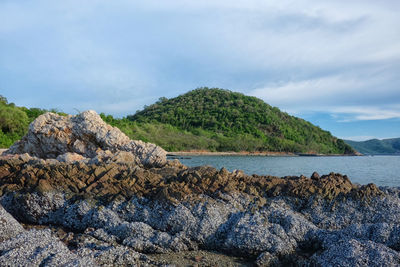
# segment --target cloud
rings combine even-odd
[[[381,108],[366,106],[356,106],[354,107],[332,107],[331,112],[338,114],[342,114],[342,116],[337,116],[339,122],[349,122],[359,120],[363,121],[368,120],[379,120],[396,119],[400,119],[400,107],[385,108]]]
[[[339,137],[344,140],[360,141],[364,141],[373,139],[377,139],[376,138],[375,136],[348,136],[344,137]]]
[[[351,88],[355,90],[362,88],[365,82],[360,80],[348,79],[338,76],[333,76],[331,77],[326,77],[314,79],[297,81],[290,81],[282,84],[272,85],[268,87],[255,89],[250,92],[251,95],[261,98],[268,102],[273,104],[290,105],[303,103],[309,105],[314,102],[324,100],[329,100],[332,95],[344,94]]]
[[[125,0],[67,1],[59,2],[47,0],[4,1],[0,1],[0,51],[0,76],[2,93],[21,104],[35,103],[40,106],[51,104],[68,112],[77,107],[84,109],[88,107],[118,115],[126,115],[162,96],[172,97],[200,86],[215,86],[251,94],[263,98],[266,102],[296,114],[326,111],[338,116],[336,120],[356,120],[394,118],[399,110],[396,105],[400,100],[399,80],[400,60],[399,5],[398,1],[362,1],[358,0],[329,2],[308,0],[282,1],[243,0],[235,1],[199,1],[175,0],[163,2],[152,0],[142,2]]]
[[[379,73],[379,75],[372,75],[373,71],[365,71],[370,75],[362,76],[356,73],[333,76],[323,77],[315,79],[284,82],[281,84],[276,84],[250,91],[251,95],[261,98],[272,105],[276,105],[293,114],[300,114],[308,112],[327,112],[332,114],[332,118],[340,122],[347,122],[361,120],[382,120],[396,118],[400,118],[400,92],[398,89],[398,78]]]

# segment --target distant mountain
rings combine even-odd
[[[171,125],[179,129],[183,132],[189,132],[199,136],[204,135],[215,141],[215,147],[210,150],[224,151],[274,151],[308,153],[339,154],[351,154],[355,151],[340,139],[336,138],[326,131],[302,119],[287,114],[257,98],[238,93],[216,88],[200,88],[171,99],[162,98],[156,103],[126,118],[137,123],[158,123]],[[209,146],[203,148],[209,150]]]
[[[359,142],[357,141],[345,140],[345,142],[354,148],[354,149],[363,154],[369,154],[373,155],[380,154],[400,154],[400,138],[394,138],[390,139],[382,139],[384,140],[373,139],[365,141],[361,141]]]

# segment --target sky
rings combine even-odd
[[[162,97],[172,98],[196,88],[205,86],[222,88],[258,97],[290,114],[307,120],[341,138],[355,140],[400,137],[400,15],[400,0],[350,0],[322,1],[312,0],[280,1],[240,0],[233,1],[219,0],[186,1],[182,0],[157,1],[105,0],[68,0],[64,1],[42,0],[0,0],[0,94],[19,106],[53,108],[72,114],[90,109],[120,117],[132,114]]]

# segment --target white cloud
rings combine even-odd
[[[351,106],[339,107],[331,107],[330,110],[331,112],[340,114],[344,114],[345,118],[339,119],[339,121],[344,122],[349,122],[357,120],[376,120],[395,119],[400,118],[400,108],[396,107],[389,107],[385,108],[366,106]]]
[[[295,82],[289,82],[252,90],[250,94],[260,98],[269,103],[280,107],[292,114],[301,114],[305,112],[314,112],[331,113],[333,118],[339,122],[348,122],[362,120],[380,120],[400,118],[400,105],[398,101],[400,93],[397,89],[397,84],[389,84],[384,88],[386,76],[368,76],[360,78],[356,77],[348,77],[344,76],[338,76],[326,77],[308,80],[303,80]]]
[[[358,141],[364,141],[373,139],[377,139],[376,138],[375,136],[347,136],[343,137],[338,137],[341,139],[347,140]]]
[[[265,101],[274,105],[295,105],[297,104],[301,106],[313,104],[313,106],[322,104],[315,101],[328,101],[332,99],[331,97],[340,94],[344,94],[349,91],[350,87],[353,91],[361,89],[365,82],[359,80],[337,76],[332,77],[326,77],[308,80],[303,80],[294,82],[290,81],[282,84],[274,85],[262,88],[258,88],[251,91],[250,94],[251,95],[264,99]]]
[[[183,0],[161,1],[151,0],[142,2],[125,0],[67,1],[60,2],[47,0],[27,1],[4,1],[0,1],[0,47],[2,54],[0,61],[0,76],[6,89],[5,95],[21,90],[21,96],[29,94],[28,89],[6,80],[14,75],[25,81],[25,87],[44,88],[29,96],[45,99],[46,91],[55,90],[61,95],[72,92],[76,95],[83,91],[91,92],[79,99],[81,104],[90,103],[94,97],[99,106],[94,108],[122,114],[132,112],[132,107],[151,103],[143,103],[164,95],[178,94],[202,85],[212,85],[245,92],[262,98],[267,102],[293,113],[326,111],[340,115],[337,120],[361,120],[397,118],[399,109],[392,105],[400,101],[399,79],[400,65],[400,29],[399,5],[397,1],[314,1],[310,0],[282,1],[241,0],[237,1],[195,1]],[[76,100],[71,97],[53,101],[71,101],[64,106],[74,107]]]

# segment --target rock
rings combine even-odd
[[[123,244],[132,248],[136,251],[140,252],[151,253],[164,253],[174,251],[184,251],[188,250],[184,243],[176,236],[172,236],[165,232],[155,230],[147,224],[139,222],[135,222],[133,223],[122,225],[127,228],[122,231],[127,233],[127,237],[124,239]]]
[[[25,192],[25,193],[4,195],[0,199],[4,206],[16,217],[34,221],[42,225],[59,225],[78,233],[69,238],[64,238],[79,256],[86,257],[102,265],[106,265],[113,261],[124,263],[130,260],[140,265],[142,253],[173,253],[199,249],[216,250],[255,259],[259,266],[294,264],[301,261],[307,266],[345,264],[346,260],[353,264],[361,264],[358,259],[365,257],[369,265],[374,265],[374,257],[389,265],[397,264],[398,256],[400,227],[398,223],[400,216],[400,201],[398,192],[387,193],[387,197],[375,197],[365,202],[358,200],[331,200],[320,198],[300,201],[290,196],[281,196],[269,199],[263,207],[255,206],[253,198],[245,194],[220,195],[215,198],[205,195],[200,199],[181,200],[178,204],[155,199],[134,196],[130,199],[121,198],[107,201],[96,201],[92,199],[78,199]]]
[[[34,193],[30,194],[18,194],[12,193],[5,196],[1,199],[1,204],[6,207],[14,216],[17,219],[24,222],[38,224],[42,220],[49,214],[54,211],[62,207],[65,203],[63,195],[59,193],[51,193],[47,192],[43,194]]]
[[[24,232],[24,230],[20,223],[16,220],[0,205],[0,242],[2,242],[11,238],[15,236],[20,233]]]
[[[117,128],[106,124],[96,112],[89,110],[74,116],[62,116],[52,113],[47,113],[40,116],[29,126],[29,130],[27,135],[17,142],[4,153],[11,154],[20,154],[27,153],[32,156],[45,159],[52,158],[56,158],[60,156],[60,160],[67,161],[81,160],[76,154],[86,158],[94,158],[104,150],[110,150],[113,154],[122,151],[130,152],[134,155],[122,154],[116,160],[129,160],[147,166],[155,166],[159,167],[166,164],[166,152],[161,148],[153,144],[130,140],[128,137]],[[70,155],[65,153],[76,153]]]
[[[67,153],[60,155],[56,158],[57,160],[61,162],[72,163],[79,161],[81,161],[85,159],[86,158],[81,155],[76,153],[67,152]]]
[[[311,179],[316,180],[317,180],[321,177],[320,176],[317,172],[313,172],[312,176],[311,174]]]
[[[118,151],[112,156],[108,162],[123,163],[135,162],[135,157],[133,153],[125,151]]]
[[[154,263],[145,255],[133,250],[133,249],[114,243],[111,244],[106,242],[101,241],[88,235],[80,234],[75,237],[71,242],[75,247],[76,253],[79,257],[88,258],[100,266],[147,266]]]
[[[137,196],[145,196],[175,202],[189,198],[201,200],[205,195],[215,198],[222,194],[231,194],[240,193],[253,198],[258,207],[262,207],[268,202],[268,198],[280,196],[290,196],[302,200],[307,200],[314,196],[319,196],[331,200],[342,198],[360,199],[367,201],[374,197],[383,197],[383,193],[375,185],[359,186],[353,185],[348,178],[339,174],[324,175],[318,180],[294,177],[284,178],[269,176],[249,176],[243,173],[231,173],[225,170],[220,171],[208,166],[190,168],[169,160],[163,168],[144,169],[130,160],[135,157],[133,153],[126,151],[118,151],[114,154],[109,150],[103,150],[96,157],[90,160],[80,160],[69,163],[51,159],[44,160],[36,158],[23,159],[19,156],[14,157],[0,157],[0,196],[6,192],[27,191],[43,193],[48,192],[60,192],[74,195],[76,194],[98,199],[106,197],[111,199],[118,196],[128,197]],[[69,158],[69,154],[64,154],[60,156]]]
[[[351,194],[352,192],[353,197],[360,199],[369,199],[372,197],[382,196],[383,194],[381,190],[374,184],[370,183],[371,184],[363,185],[357,190],[352,190]]]
[[[224,244],[224,248],[233,252],[256,256],[265,251],[269,252],[273,255],[286,255],[292,253],[296,245],[296,241],[288,236],[281,225],[273,223],[269,223],[267,218],[260,213],[256,212],[254,215],[244,214],[232,228],[228,233],[227,237]]]
[[[280,266],[280,262],[277,256],[272,255],[268,252],[262,252],[257,258],[255,264],[256,266],[261,267]]]
[[[37,230],[33,229],[22,233],[4,242],[0,243],[0,266],[97,266],[90,258],[84,257],[79,257],[71,252],[63,243],[56,238],[52,236],[50,230]]]
[[[77,259],[105,266],[120,264],[154,265],[143,253],[165,253],[169,255],[202,249],[234,254],[253,261],[260,266],[291,266],[346,265],[346,261],[356,265],[376,265],[375,258],[389,266],[398,264],[400,245],[400,188],[379,188],[372,184],[363,186],[353,185],[347,176],[335,173],[311,179],[304,176],[282,178],[271,176],[248,175],[240,171],[230,172],[225,169],[218,170],[208,166],[190,168],[175,161],[167,161],[163,167],[145,168],[131,150],[116,150],[99,148],[94,158],[73,161],[70,156],[83,156],[76,152],[67,152],[58,156],[67,162],[51,159],[44,160],[26,155],[0,157],[0,203],[14,218],[22,223],[35,224],[41,227],[68,229],[69,233],[57,235],[69,247],[59,247],[59,241],[42,231],[25,231],[16,225],[17,232],[3,231],[5,239],[0,245],[0,265],[7,265],[26,249],[29,256],[34,249],[40,251],[31,258],[43,265],[59,262],[78,264]],[[16,246],[23,241],[43,239],[20,249]],[[88,147],[83,148],[81,142],[73,142],[74,146],[87,153]],[[65,251],[66,258],[61,257],[57,251]],[[5,212],[6,221],[15,224]],[[26,257],[21,255],[21,264],[25,263]]]
[[[342,237],[334,235],[328,235],[328,237],[323,240],[322,248],[324,252],[313,255],[314,256],[310,259],[320,266],[350,266],[348,267],[357,266],[394,266],[400,264],[400,253],[389,248],[381,244],[378,244],[368,240],[356,239],[346,237]]]

